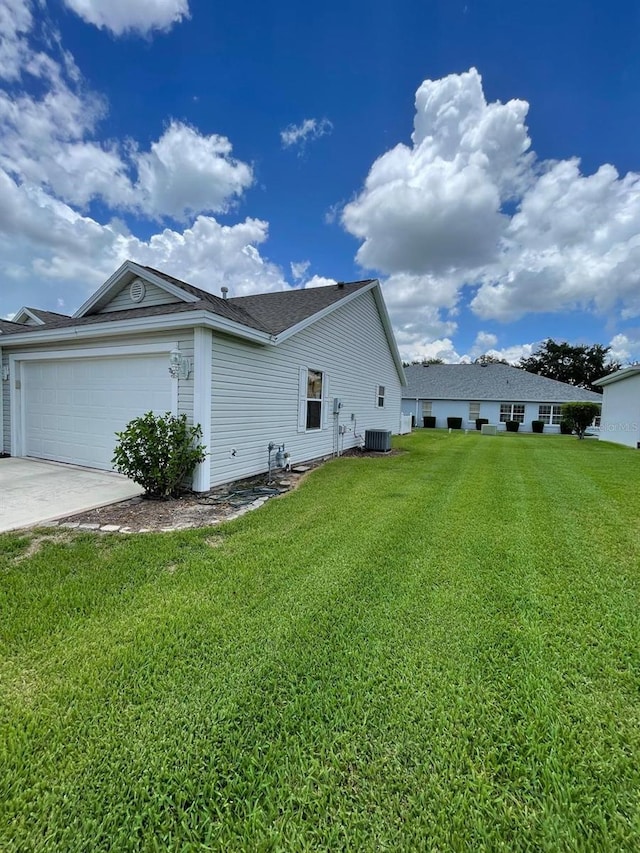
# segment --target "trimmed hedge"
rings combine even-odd
[[[481,431],[482,425],[484,424],[488,424],[489,420],[486,418],[477,418],[475,421],[476,429],[477,431]]]
[[[436,416],[424,416],[423,419],[423,424],[424,428],[436,428]]]
[[[544,429],[544,422],[540,420],[533,420],[531,423],[533,433],[543,433]]]
[[[462,429],[462,417],[451,417],[451,416],[447,418],[447,425],[449,429]]]
[[[506,427],[506,431],[511,432],[518,432],[520,424],[520,422],[513,420],[509,420],[511,421],[506,421],[505,425]]]

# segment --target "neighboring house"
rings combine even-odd
[[[0,420],[3,425],[3,450],[15,456],[28,456],[111,470],[116,431],[144,412],[186,414],[189,422],[201,424],[208,456],[194,476],[194,489],[204,492],[214,485],[266,471],[268,464],[268,443],[283,444],[295,464],[357,445],[367,429],[399,430],[403,368],[378,281],[373,280],[223,299],[158,271],[126,261],[71,318],[27,308],[17,314],[22,323],[2,321],[0,347],[2,366],[2,395]]]
[[[402,412],[414,416],[416,425],[422,426],[424,416],[436,417],[436,427],[447,427],[447,417],[461,417],[463,428],[475,429],[475,419],[482,418],[504,430],[508,420],[518,421],[522,431],[531,431],[532,420],[543,420],[545,432],[560,432],[561,404],[572,401],[587,401],[602,402],[599,394],[502,364],[445,364],[441,365],[412,365],[404,368],[408,383],[403,390]]]
[[[631,366],[617,371],[596,381],[595,384],[603,388],[601,423],[599,435],[600,439],[634,448],[640,448],[640,366]]]

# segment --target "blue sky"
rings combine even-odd
[[[226,284],[233,295],[379,276],[404,358],[441,357],[451,362],[490,351],[514,360],[546,338],[611,345],[620,361],[640,359],[640,53],[637,49],[640,9],[637,3],[566,0],[533,4],[471,0],[327,1],[321,4],[245,2],[240,7],[203,0],[3,0],[0,16],[0,316],[8,317],[23,304],[71,313],[127,258],[152,265],[214,292]]]

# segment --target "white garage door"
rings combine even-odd
[[[22,395],[24,411],[25,455],[109,470],[116,440],[114,433],[123,429],[131,419],[151,410],[160,414],[171,410],[172,393],[166,353],[140,356],[83,358],[22,362]]]

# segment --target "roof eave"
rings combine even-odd
[[[23,333],[10,334],[2,341],[5,348],[13,345],[36,344],[111,337],[129,333],[161,331],[199,326],[263,345],[269,345],[275,343],[267,333],[255,330],[205,310],[199,310],[178,314],[172,313],[115,321],[106,321],[80,325],[49,329],[39,329]]]
[[[595,381],[593,384],[602,387],[614,383],[632,376],[640,374],[640,366],[633,365],[628,367],[620,369],[614,373],[610,374]]]

